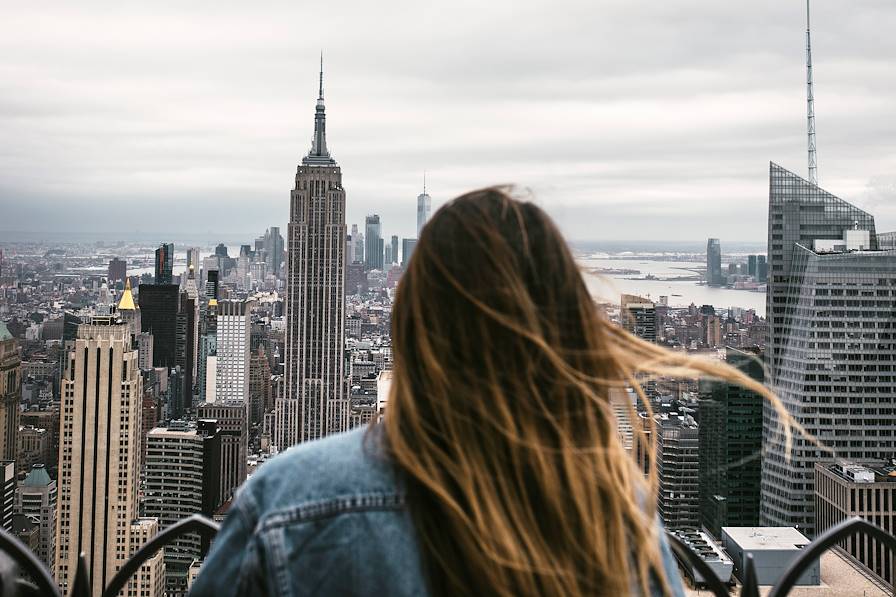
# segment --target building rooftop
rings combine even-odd
[[[5,323],[0,320],[0,341],[4,341],[14,339],[13,335],[9,331]]]
[[[23,481],[23,486],[30,487],[45,487],[53,482],[46,471],[45,465],[36,463]]]
[[[810,543],[809,539],[794,527],[722,527],[722,531],[746,551],[772,550],[801,549]]]

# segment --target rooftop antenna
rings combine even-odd
[[[806,39],[807,79],[807,109],[808,131],[808,154],[809,180],[811,184],[818,186],[817,168],[816,141],[813,83],[811,48],[809,0],[806,0],[806,7],[807,18]]]
[[[423,176],[423,194],[426,194],[426,172],[424,169]]]

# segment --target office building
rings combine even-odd
[[[431,210],[431,197],[426,193],[425,182],[424,185],[424,191],[417,198],[417,238],[419,238],[423,227],[430,218]]]
[[[389,268],[393,262],[392,246],[389,244],[384,246],[384,269],[389,269]]]
[[[13,518],[15,507],[16,473],[16,464],[14,460],[0,460],[0,528],[9,532],[13,532]]]
[[[698,425],[690,415],[674,413],[658,414],[655,419],[657,432],[656,451],[656,463],[659,487],[658,511],[667,529],[700,528],[699,506],[699,483],[698,479],[699,457],[699,432]]]
[[[140,284],[138,291],[138,302],[141,315],[141,331],[151,334],[153,339],[153,367],[173,367],[177,364],[176,353],[178,323],[177,318],[180,308],[180,291],[178,286],[173,284],[159,285]]]
[[[809,433],[836,452],[837,457],[859,461],[890,459],[896,448],[896,417],[892,416],[896,390],[892,382],[896,311],[892,310],[896,283],[896,250],[878,250],[874,217],[777,165],[771,163],[768,232],[770,276],[767,295],[769,334],[766,355],[771,384],[790,413]],[[762,465],[762,525],[795,526],[809,536],[815,535],[814,463],[833,461],[832,455],[795,433],[791,453],[786,452],[783,431],[771,406],[764,403],[764,455]]]
[[[218,298],[219,272],[217,269],[211,269],[206,272],[205,297],[210,300]]]
[[[723,527],[722,532],[722,545],[732,559],[741,579],[745,568],[747,556],[752,556],[754,569],[758,586],[762,587],[776,585],[790,564],[792,560],[800,556],[802,551],[809,542],[808,538],[796,528],[790,527]],[[817,559],[808,565],[804,574],[799,577],[795,583],[796,587],[807,586],[816,587],[821,584],[821,564]]]
[[[62,382],[62,400],[57,525],[55,536],[56,553],[55,566],[56,579],[64,593],[69,593],[77,567],[78,554],[84,553],[95,597],[100,597],[101,591],[131,553],[135,541],[131,525],[137,518],[140,468],[142,379],[137,364],[137,352],[132,349],[128,326],[111,317],[95,317],[78,326],[76,339],[68,343]]]
[[[701,379],[699,383],[700,399],[698,408],[700,453],[699,476],[701,524],[718,539],[724,526],[759,526],[763,397],[738,385],[718,380]],[[728,347],[726,351],[726,362],[759,382],[764,382],[764,371],[760,355]]]
[[[651,342],[657,342],[657,328],[656,305],[648,299],[633,295],[622,294],[620,305],[620,317],[623,327],[638,337]]]
[[[272,409],[273,403],[271,380],[271,371],[268,359],[262,347],[251,354],[249,366],[249,424],[250,428],[256,427],[262,423],[264,413]]]
[[[173,283],[174,244],[169,243],[162,243],[155,252],[155,285],[169,285]]]
[[[235,491],[245,480],[247,476],[248,444],[248,431],[247,427],[248,415],[247,405],[243,403],[233,404],[213,404],[203,403],[198,408],[198,416],[200,420],[214,421],[217,429],[216,433],[220,436],[220,460],[217,494],[221,503],[233,497]]]
[[[54,542],[55,538],[57,499],[57,482],[51,479],[44,464],[37,464],[32,467],[25,478],[16,490],[15,503],[15,511],[26,516],[38,525],[38,545],[35,553],[49,568],[54,565],[56,546]]]
[[[216,329],[215,360],[216,369],[215,378],[215,402],[238,402],[248,403],[250,374],[250,345],[251,323],[250,319],[252,303],[240,300],[220,300],[218,304]]]
[[[128,324],[132,338],[135,339],[142,332],[141,314],[138,305],[134,302],[130,281],[128,278],[125,283],[125,287],[119,300],[116,311],[121,319]]]
[[[358,231],[357,226],[353,224],[352,231],[352,238],[354,245],[354,263],[358,263],[365,264],[365,236],[363,232]]]
[[[402,245],[401,264],[402,268],[406,268],[412,254],[414,250],[416,245],[417,239],[413,238],[403,238],[402,241]]]
[[[165,583],[163,551],[159,550],[152,556],[136,571],[127,584],[122,594],[128,597],[166,597],[165,590]],[[162,528],[157,519],[153,518],[138,518],[131,523],[130,528],[131,541],[128,557],[132,557],[143,545],[157,535]]]
[[[157,427],[148,432],[143,499],[143,511],[146,516],[157,518],[161,527],[165,528],[194,514],[211,517],[220,502],[220,438],[214,421],[200,420],[198,425],[174,420],[166,427]],[[169,597],[186,593],[187,572],[192,562],[203,556],[203,542],[198,534],[189,534],[164,547],[166,593]]]
[[[340,168],[326,147],[323,70],[315,114],[314,137],[311,150],[298,166],[291,198],[286,313],[285,360],[286,394],[278,411],[277,422],[279,449],[347,428],[347,415],[341,420],[345,378],[344,370],[345,264],[345,195]]]
[[[22,377],[21,360],[17,342],[4,323],[0,320],[0,460],[15,460],[17,451],[17,436],[20,423],[20,412]]]
[[[768,278],[768,266],[767,261],[765,255],[757,255],[757,281],[761,283],[767,282]]]
[[[25,471],[30,471],[35,464],[46,464],[50,462],[52,448],[50,432],[46,429],[35,427],[31,425],[23,425],[18,429],[17,446],[17,454],[16,458],[18,473],[23,475]]]
[[[270,227],[265,234],[264,239],[265,262],[270,273],[277,277],[280,277],[284,253],[284,240],[280,232],[279,227]]]
[[[845,461],[832,464],[816,463],[814,472],[815,478],[815,505],[817,528],[819,534],[847,519],[859,517],[891,533],[896,532],[896,469],[894,465],[881,462],[860,464]],[[882,542],[863,534],[854,534],[840,543],[839,547],[866,569],[891,587],[894,581],[894,554]]]
[[[365,223],[365,269],[370,270],[382,270],[384,266],[384,250],[381,235],[381,229],[380,216],[376,214],[366,216]]]
[[[749,255],[747,265],[747,274],[754,277],[757,277],[757,255]]]
[[[721,265],[721,251],[719,239],[713,238],[709,238],[707,246],[706,284],[710,286],[720,286],[724,285],[725,281],[723,277]]]
[[[109,262],[108,267],[108,280],[110,284],[115,282],[124,281],[127,277],[126,271],[127,267],[127,261],[114,256]]]
[[[394,263],[399,263],[399,239],[397,235],[393,235],[391,238],[391,256],[392,258],[389,264]]]

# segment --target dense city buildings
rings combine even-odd
[[[721,535],[721,528],[727,526],[758,526],[760,506],[760,482],[762,443],[762,421],[763,397],[736,384],[703,378],[699,383],[700,397],[698,410],[700,455],[699,474],[701,525],[719,539]],[[764,371],[760,355],[728,347],[725,361],[759,382],[764,381]]]
[[[772,386],[794,419],[839,457],[859,461],[891,459],[896,447],[896,419],[894,412],[893,356],[896,315],[892,308],[896,286],[895,250],[879,250],[874,217],[773,163],[770,167],[768,234],[770,275],[767,298],[769,340],[766,355]],[[797,526],[811,536],[815,534],[814,463],[833,460],[833,454],[796,434],[791,452],[787,455],[781,422],[770,405],[765,403],[762,474],[762,525]]]
[[[291,194],[288,255],[285,364],[286,396],[278,401],[275,442],[280,450],[297,443],[322,437],[334,431],[347,429],[347,409],[344,399],[345,236],[345,195],[340,168],[330,154],[326,146],[323,71],[315,114],[314,137],[311,150],[298,166],[295,178],[295,187]]]

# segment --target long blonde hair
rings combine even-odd
[[[565,241],[548,216],[534,204],[513,199],[506,188],[495,187],[462,195],[441,208],[423,231],[398,289],[392,315],[393,381],[384,423],[389,452],[406,479],[409,509],[418,534],[430,590],[433,595],[616,595],[658,587],[668,591],[662,566],[655,510],[657,479],[652,457],[646,479],[621,444],[610,396],[634,387],[646,409],[650,408],[637,379],[646,374],[686,377],[710,376],[743,385],[769,399],[785,422],[790,420],[784,407],[764,386],[724,363],[688,357],[639,339],[606,320],[593,301]],[[636,428],[646,446],[656,437]]]

